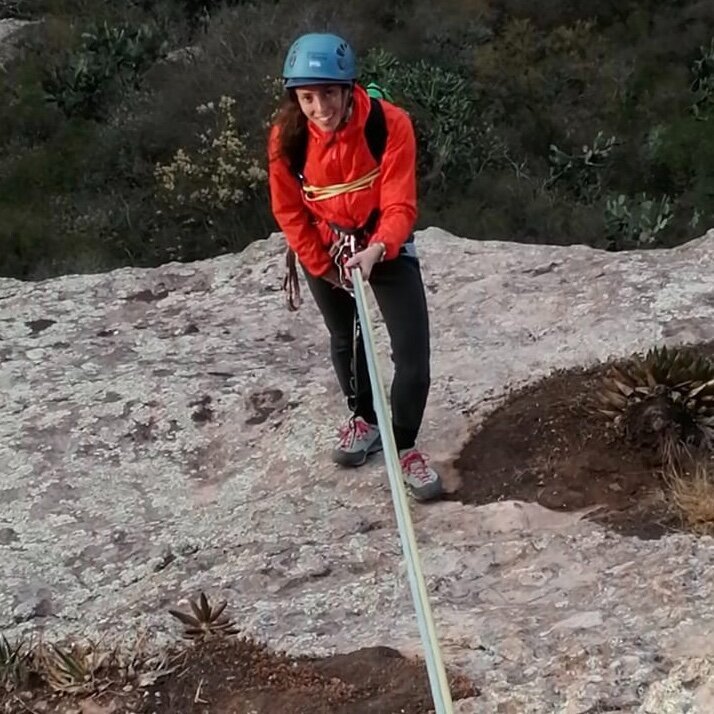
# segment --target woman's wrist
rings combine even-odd
[[[387,250],[385,243],[379,241],[376,242],[370,243],[370,248],[375,248],[379,251],[378,254],[377,262],[381,262],[384,260]]]

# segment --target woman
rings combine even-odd
[[[359,466],[381,446],[363,345],[355,333],[355,305],[348,273],[356,266],[370,283],[389,332],[395,369],[391,392],[393,428],[405,482],[417,500],[434,499],[442,493],[440,478],[415,446],[430,388],[430,350],[427,305],[412,231],[416,218],[415,136],[408,114],[388,101],[379,100],[379,106],[356,81],[356,63],[352,47],[338,35],[314,33],[302,36],[292,44],[284,62],[285,99],[271,129],[269,144],[269,179],[273,214],[301,266],[330,336],[331,355],[336,375],[353,413],[341,430],[332,458],[342,466]],[[375,153],[374,126],[382,127],[381,157]],[[358,245],[354,252],[348,250],[352,236]]]

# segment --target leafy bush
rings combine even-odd
[[[607,199],[605,211],[605,221],[612,248],[643,247],[650,246],[656,243],[658,237],[669,225],[673,219],[673,210],[671,198],[667,196],[663,196],[658,200],[643,193],[631,198],[621,194]]]
[[[470,237],[567,244],[577,242],[614,249],[676,245],[714,224],[714,134],[711,130],[714,89],[714,8],[698,0],[664,3],[647,0],[555,0],[546,4],[525,0],[372,0],[338,6],[329,0],[255,2],[248,0],[32,0],[0,0],[0,11],[43,20],[24,31],[16,59],[6,64],[0,87],[0,274],[34,278],[65,272],[203,258],[241,247],[275,229],[263,176],[267,123],[275,107],[283,53],[301,32],[329,30],[349,37],[361,59],[361,80],[384,84],[413,118],[417,135],[421,227],[432,223]],[[227,114],[221,96],[235,99]]]
[[[696,117],[705,120],[709,117],[714,109],[714,37],[712,37],[709,47],[700,47],[701,55],[693,64],[692,71],[694,77],[691,88],[695,95],[692,107],[693,112]]]
[[[167,53],[164,32],[155,24],[142,24],[138,28],[127,25],[111,26],[105,23],[90,28],[82,34],[82,42],[75,52],[71,53],[62,64],[49,68],[43,84],[48,100],[54,103],[69,117],[78,116],[97,119],[102,117],[107,94],[114,87],[117,80],[123,84],[133,84],[144,70],[158,58]]]
[[[712,120],[702,121],[691,115],[679,119],[660,129],[653,147],[654,163],[668,175],[670,186],[680,195],[687,195],[695,210],[701,214],[705,225],[714,222],[714,132],[712,128]]]
[[[419,149],[419,173],[425,191],[479,172],[506,148],[496,135],[493,127],[479,118],[475,101],[472,96],[466,79],[456,73],[422,60],[412,63],[404,63],[384,50],[375,48],[368,52],[362,64],[361,81],[365,84],[374,81],[388,89],[395,102],[409,112],[414,123]]]
[[[197,108],[198,114],[211,116],[214,124],[199,135],[200,145],[194,157],[180,147],[170,164],[156,166],[155,175],[159,185],[159,196],[173,210],[191,210],[210,216],[216,211],[223,211],[244,201],[250,193],[258,190],[267,181],[267,173],[257,158],[250,156],[243,136],[238,133],[237,120],[234,114],[235,99],[222,95],[216,107],[212,101]]]
[[[617,139],[613,136],[605,138],[602,132],[598,132],[590,146],[584,144],[579,152],[571,153],[566,153],[553,144],[550,148],[551,152],[549,157],[550,165],[550,174],[547,186],[552,186],[559,182],[563,182],[578,200],[588,203],[596,201],[600,196],[604,182],[603,173],[608,166],[613,149],[616,145]]]
[[[28,0],[0,0],[0,19],[8,18],[21,19],[30,19],[34,16]]]

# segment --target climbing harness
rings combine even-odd
[[[331,228],[336,238],[330,249],[330,254],[336,266],[341,286],[354,298],[354,290],[351,282],[350,271],[346,266],[347,261],[359,250],[363,248],[363,243],[366,237],[367,232],[366,228],[356,231],[347,231],[332,223]],[[356,409],[359,391],[358,364],[359,347],[362,336],[361,326],[358,313],[355,309],[353,321],[352,355],[350,369],[350,393],[348,397],[348,407],[353,413]]]
[[[425,658],[432,696],[436,714],[453,714],[453,704],[433,620],[419,557],[415,534],[409,510],[396,443],[387,409],[387,399],[376,356],[373,328],[367,307],[364,284],[361,269],[352,270],[352,284],[363,340],[375,406],[399,533],[420,633],[425,653]],[[355,244],[352,238],[351,249],[355,253]]]
[[[339,280],[342,287],[354,297],[354,292],[352,286],[350,272],[346,265],[349,259],[357,252],[363,249],[366,235],[365,229],[355,230],[347,230],[333,223],[329,225],[335,237],[335,239],[329,249],[329,254],[332,258],[338,272]]]
[[[374,231],[380,211],[374,209],[369,215],[364,225],[359,228],[347,230],[331,222],[329,226],[336,238],[329,249],[329,253],[335,263],[340,275],[340,281],[343,287],[350,292],[349,281],[349,276],[344,267],[344,262],[350,257],[347,252],[349,246],[346,240],[346,236],[353,236],[361,243]],[[322,187],[303,185],[303,190],[306,200],[315,202],[339,195],[365,189],[373,184],[379,174],[379,166],[361,178],[351,182]],[[294,251],[288,247],[285,253],[285,271],[282,287],[286,295],[287,307],[289,311],[297,311],[301,303],[299,281],[296,264],[296,257]]]

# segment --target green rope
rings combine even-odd
[[[453,704],[433,620],[422,570],[402,476],[401,466],[391,423],[388,413],[386,396],[376,357],[372,324],[367,308],[362,271],[358,268],[351,271],[351,275],[374,400],[374,404],[379,427],[402,548],[407,566],[408,576],[422,642],[424,647],[427,670],[436,714],[453,714]]]

